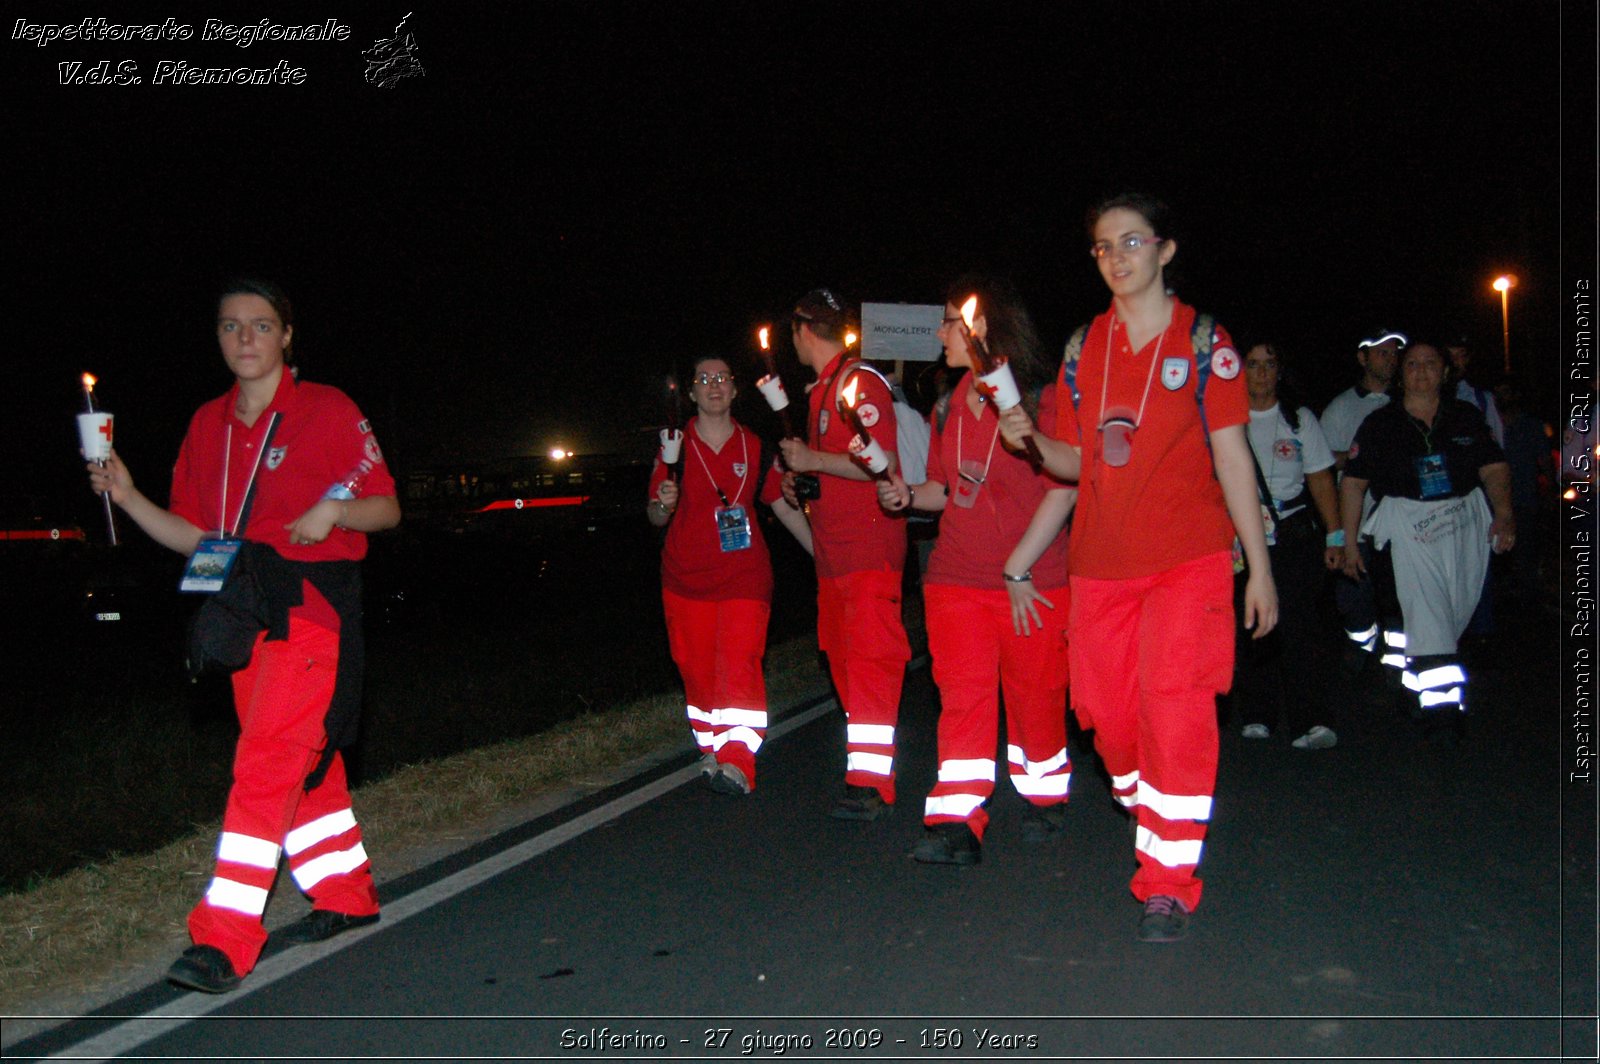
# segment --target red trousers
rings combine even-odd
[[[1094,728],[1095,745],[1110,776],[1115,797],[1138,818],[1135,847],[1138,866],[1130,887],[1141,902],[1155,895],[1173,895],[1193,910],[1200,899],[1202,884],[1196,874],[1212,803],[1218,756],[1218,736],[1215,697],[1231,684],[1234,630],[1231,559],[1225,552],[1199,558],[1154,575],[1126,580],[1097,580],[1072,576],[1069,651],[1072,673],[1072,703],[1084,728]]]
[[[770,608],[767,602],[741,599],[714,601],[690,599],[663,589],[663,602],[671,654],[683,680],[690,726],[700,751],[737,766],[754,787],[755,756],[765,736],[768,723],[766,694],[762,666]]]
[[[233,676],[235,702],[241,726],[214,876],[204,897],[190,913],[188,924],[193,942],[221,948],[241,976],[253,968],[268,937],[261,921],[282,853],[287,854],[295,881],[317,908],[360,916],[377,913],[379,905],[359,827],[353,816],[344,767],[338,753],[321,783],[308,793],[303,786],[327,741],[323,722],[333,691],[338,658],[338,633],[291,614],[287,641],[257,640],[251,662]]]
[[[1066,802],[1071,769],[1066,740],[1066,695],[1068,676],[1066,633],[1070,593],[1066,587],[1041,591],[1056,609],[1038,608],[1044,626],[1023,637],[1014,633],[1008,592],[932,584],[924,586],[927,634],[942,706],[938,727],[939,777],[925,804],[925,824],[966,822],[980,840],[989,819],[983,805],[993,791],[1001,689],[1005,703],[1010,779],[1017,792],[1035,805],[1046,806]]]
[[[901,615],[901,573],[897,570],[873,570],[818,578],[818,648],[827,654],[831,675],[847,720],[846,784],[854,786],[869,786],[878,790],[886,802],[894,803],[894,736],[905,665],[911,655]]]

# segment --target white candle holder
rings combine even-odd
[[[113,414],[103,411],[99,411],[92,413],[81,413],[76,416],[81,445],[85,458],[91,461],[104,462],[110,458],[112,448]]]
[[[683,434],[681,430],[669,429],[661,429],[660,433],[661,457],[664,464],[673,465],[679,460],[683,439]]]
[[[773,411],[778,412],[783,410],[790,404],[781,378],[774,374],[768,374],[757,381],[756,385]]]
[[[887,454],[875,439],[864,444],[861,437],[858,435],[853,437],[849,445],[850,452],[864,463],[869,471],[874,474],[879,474],[887,470],[888,466]]]
[[[979,378],[990,391],[997,409],[1003,411],[1013,408],[1021,402],[1020,392],[1008,363],[1002,363],[989,373]]]

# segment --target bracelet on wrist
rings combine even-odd
[[[1344,547],[1346,542],[1345,537],[1345,533],[1343,529],[1331,531],[1326,534],[1326,547]]]
[[[915,487],[907,484],[908,500],[906,506],[909,509],[915,507]]]
[[[1019,575],[1014,575],[1003,572],[1003,577],[1006,582],[1013,583],[1017,583],[1028,582],[1032,580],[1031,569]]]

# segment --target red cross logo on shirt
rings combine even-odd
[[[1277,458],[1286,461],[1292,460],[1295,456],[1295,451],[1292,440],[1282,439],[1276,442],[1275,449],[1275,454]]]
[[[1240,363],[1237,353],[1230,347],[1220,347],[1214,352],[1212,360],[1212,369],[1218,377],[1224,380],[1232,380],[1237,376],[1240,370]]]

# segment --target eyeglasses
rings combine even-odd
[[[1113,241],[1099,241],[1092,244],[1088,251],[1094,259],[1102,259],[1116,251],[1132,254],[1145,246],[1163,242],[1164,238],[1153,236],[1147,237],[1136,234],[1130,234]]]
[[[693,383],[703,386],[724,383],[731,379],[731,374],[723,372],[711,373],[702,372],[693,377]]]

